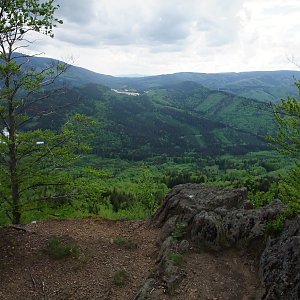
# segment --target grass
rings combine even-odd
[[[123,248],[128,249],[133,249],[137,248],[137,244],[132,240],[126,237],[122,236],[117,236],[119,237],[114,238],[113,243]]]
[[[113,276],[113,283],[118,286],[123,286],[126,282],[127,281],[129,276],[128,273],[124,270],[119,270],[121,271],[117,271]]]
[[[174,239],[179,239],[183,238],[186,233],[186,231],[185,230],[188,225],[186,222],[177,222],[175,226],[176,227],[172,234],[171,234]]]
[[[117,220],[127,218],[125,219],[132,220],[143,220],[148,218],[151,214],[152,213],[146,210],[141,206],[136,205],[127,209],[121,209],[117,212],[114,212],[109,206],[105,205],[100,205],[99,216],[105,219]]]
[[[171,253],[170,252],[169,258],[168,256],[169,260],[173,261],[176,266],[181,266],[183,262],[183,255],[179,253],[175,252]]]
[[[59,239],[60,238],[54,237],[48,241],[46,247],[46,251],[49,255],[50,256],[55,259],[61,259],[69,257],[79,259],[83,256],[81,252],[80,247],[74,243],[70,242],[64,242]]]

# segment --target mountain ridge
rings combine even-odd
[[[203,85],[208,88],[227,92],[248,98],[266,102],[277,102],[288,95],[297,97],[298,93],[294,83],[296,79],[300,79],[300,71],[292,70],[262,71],[232,72],[214,73],[180,72],[169,74],[154,75],[142,77],[118,77],[99,73],[77,66],[72,66],[61,78],[73,85],[78,86],[82,86],[89,83],[101,84],[116,89],[133,89],[141,92],[155,88],[164,87],[168,85],[186,81],[193,81]],[[40,57],[32,57],[30,62],[34,65],[53,61],[55,59]]]

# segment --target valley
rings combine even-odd
[[[70,196],[58,202],[25,201],[22,222],[51,217],[59,218],[96,215],[111,219],[125,218],[134,219],[147,218],[160,204],[169,189],[177,184],[190,182],[229,187],[247,186],[250,198],[259,206],[278,196],[278,182],[293,166],[294,160],[280,156],[271,148],[266,140],[266,135],[273,135],[276,131],[276,124],[273,113],[272,97],[279,97],[283,91],[291,91],[293,79],[288,79],[292,72],[265,72],[218,74],[182,73],[167,75],[133,78],[122,78],[97,74],[78,67],[72,67],[58,79],[56,86],[64,85],[64,92],[53,96],[45,101],[37,101],[28,112],[33,119],[25,126],[24,131],[41,130],[59,130],[73,114],[83,114],[91,121],[75,130],[82,135],[81,143],[89,144],[89,152],[82,152],[72,166],[57,168],[61,171],[57,181],[66,183],[63,193]],[[253,90],[260,85],[273,90],[273,96],[267,101],[260,101],[247,96],[244,92],[249,89]],[[59,192],[61,188],[45,189],[41,186],[38,193],[46,194],[46,199]],[[31,63],[36,67],[43,67],[49,63],[49,59],[33,58]],[[46,111],[58,107],[53,113],[42,117],[34,117],[37,111]],[[0,223],[5,225],[8,221],[4,207],[0,212]],[[280,83],[285,87],[281,90],[272,88]],[[243,93],[236,92],[242,88],[241,81],[245,88]],[[230,85],[230,89],[223,89]]]
[[[54,107],[59,107],[58,111],[40,118],[33,117],[31,122],[26,125],[25,130],[59,130],[72,114],[83,114],[92,120],[89,125],[81,125],[78,129],[84,137],[81,141],[90,145],[90,150],[86,153],[81,153],[80,158],[74,161],[71,173],[68,168],[62,168],[61,180],[68,182],[64,191],[70,199],[52,203],[51,200],[44,202],[34,201],[28,205],[23,214],[23,222],[52,217],[57,218],[97,215],[112,219],[125,218],[133,219],[146,218],[158,207],[168,190],[177,184],[191,182],[230,187],[247,186],[250,198],[259,206],[278,196],[278,182],[293,166],[295,160],[282,157],[271,149],[266,140],[266,135],[272,135],[277,131],[273,113],[272,97],[280,97],[275,88],[279,83],[285,86],[284,90],[291,91],[292,79],[288,80],[289,72],[265,72],[218,74],[181,73],[168,75],[134,78],[121,78],[97,74],[81,68],[72,67],[56,82],[57,86],[64,84],[64,92],[53,96],[46,101],[37,101],[31,109],[34,117],[35,111],[46,111]],[[275,94],[266,102],[263,96],[259,100],[233,93],[241,89],[241,82],[250,89],[255,89],[259,85],[270,88]],[[50,61],[42,58],[33,58],[32,62],[33,66],[44,66]],[[41,190],[41,193],[49,194],[49,198],[59,191],[55,189]],[[2,210],[0,223],[4,224],[9,221]],[[220,88],[214,89],[213,81]],[[223,89],[230,85],[230,89]]]

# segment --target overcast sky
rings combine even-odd
[[[114,75],[129,74],[160,74],[186,71],[199,72],[218,72],[264,70],[297,69],[289,60],[294,58],[296,62],[300,63],[300,0],[83,0],[56,0],[61,5],[57,15],[65,22],[56,29],[54,39],[41,37],[34,44],[34,50],[43,51],[46,56],[66,60],[73,58],[74,64],[101,73]]]

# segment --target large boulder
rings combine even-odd
[[[254,208],[247,198],[247,192],[245,188],[237,189],[227,189],[219,187],[211,187],[195,184],[177,185],[168,195],[162,205],[150,220],[152,226],[160,227],[161,231],[157,273],[154,280],[149,280],[141,290],[136,299],[159,299],[157,295],[148,293],[149,289],[155,290],[154,286],[162,286],[168,291],[173,289],[184,276],[181,270],[170,261],[169,253],[173,252],[184,253],[188,248],[190,243],[194,244],[197,248],[205,250],[221,251],[229,247],[233,247],[255,256],[258,262],[261,279],[261,292],[256,299],[273,300],[280,299],[295,300],[300,299],[300,215],[286,221],[285,227],[282,233],[277,237],[268,236],[265,229],[267,224],[278,217],[287,208],[279,199],[262,208]]]
[[[219,250],[226,247],[236,247],[242,249],[252,247],[256,248],[257,244],[264,240],[265,234],[265,225],[270,221],[274,219],[284,210],[285,206],[278,200],[274,201],[266,207],[259,209],[254,209],[252,205],[247,199],[247,192],[245,188],[235,189],[226,189],[219,187],[208,187],[203,185],[193,184],[183,184],[175,187],[166,198],[164,202],[160,208],[152,218],[152,224],[162,228],[161,239],[162,241],[170,235],[177,233],[181,224],[186,224],[184,231],[185,235],[198,246],[212,250]]]

